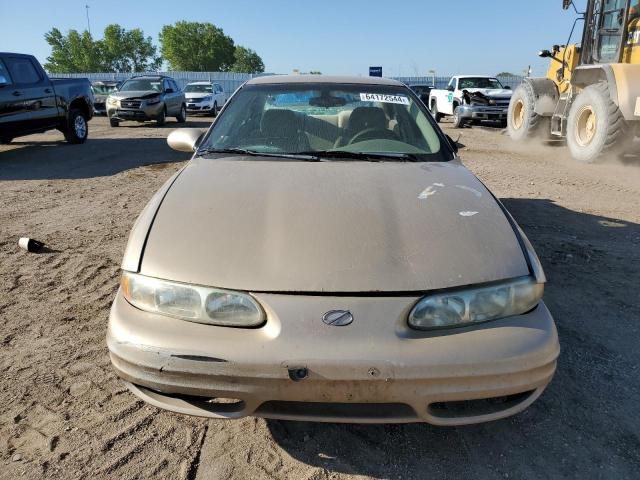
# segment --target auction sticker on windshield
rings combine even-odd
[[[399,95],[382,94],[370,93],[360,93],[361,101],[369,101],[387,103],[401,104],[405,105],[409,105],[409,100],[407,97]]]

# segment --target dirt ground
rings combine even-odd
[[[513,418],[477,426],[444,429],[422,424],[368,426],[269,421],[252,418],[236,421],[215,421],[172,414],[146,405],[129,393],[111,370],[104,340],[109,309],[119,282],[119,265],[129,231],[138,213],[157,188],[187,160],[187,155],[170,150],[163,139],[176,124],[169,122],[164,128],[130,123],[114,130],[102,117],[90,121],[90,140],[82,146],[67,146],[58,133],[29,136],[0,147],[0,479],[29,478],[305,479],[548,478],[638,478],[640,470],[640,283],[640,159],[584,166],[569,159],[563,146],[515,146],[500,130],[476,127],[462,131],[463,160],[507,206],[536,247],[549,279],[545,299],[557,322],[562,348],[558,371],[550,387],[532,407]],[[45,241],[51,251],[32,255],[16,247],[21,235]],[[207,127],[210,119],[191,119],[191,126]],[[454,137],[460,133],[445,122],[444,129]]]

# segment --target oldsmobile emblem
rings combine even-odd
[[[332,310],[325,313],[322,318],[323,322],[328,325],[333,326],[346,326],[352,323],[353,320],[353,316],[350,311],[342,310]]]

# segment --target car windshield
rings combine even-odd
[[[494,78],[478,77],[477,78],[471,77],[461,78],[459,81],[459,89],[479,88],[494,89],[500,89],[504,88],[498,79]]]
[[[358,154],[376,156],[376,161],[395,160],[447,161],[452,153],[441,145],[441,137],[421,102],[415,101],[407,87],[399,86],[323,83],[303,84],[281,84],[247,85],[235,94],[200,146],[199,152],[230,151],[269,154],[309,155],[313,157],[329,156],[356,159]]]
[[[116,90],[116,85],[105,85],[95,84],[91,86],[93,93],[99,95],[107,95],[112,92]]]
[[[212,93],[212,86],[209,84],[189,84],[185,87],[184,92],[187,93]]]
[[[162,92],[162,80],[158,79],[132,79],[126,81],[119,90],[124,92],[131,91],[153,91]]]

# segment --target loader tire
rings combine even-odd
[[[543,117],[535,112],[535,93],[532,86],[528,83],[524,82],[516,88],[511,98],[508,110],[507,123],[507,130],[510,137],[516,141],[521,141],[533,136],[549,126],[549,122],[547,117]]]
[[[601,160],[608,155],[616,156],[624,152],[631,142],[632,138],[632,133],[618,106],[611,99],[608,84],[604,82],[600,82],[587,87],[577,95],[570,109],[567,121],[567,143],[574,159],[587,163],[592,163]]]

